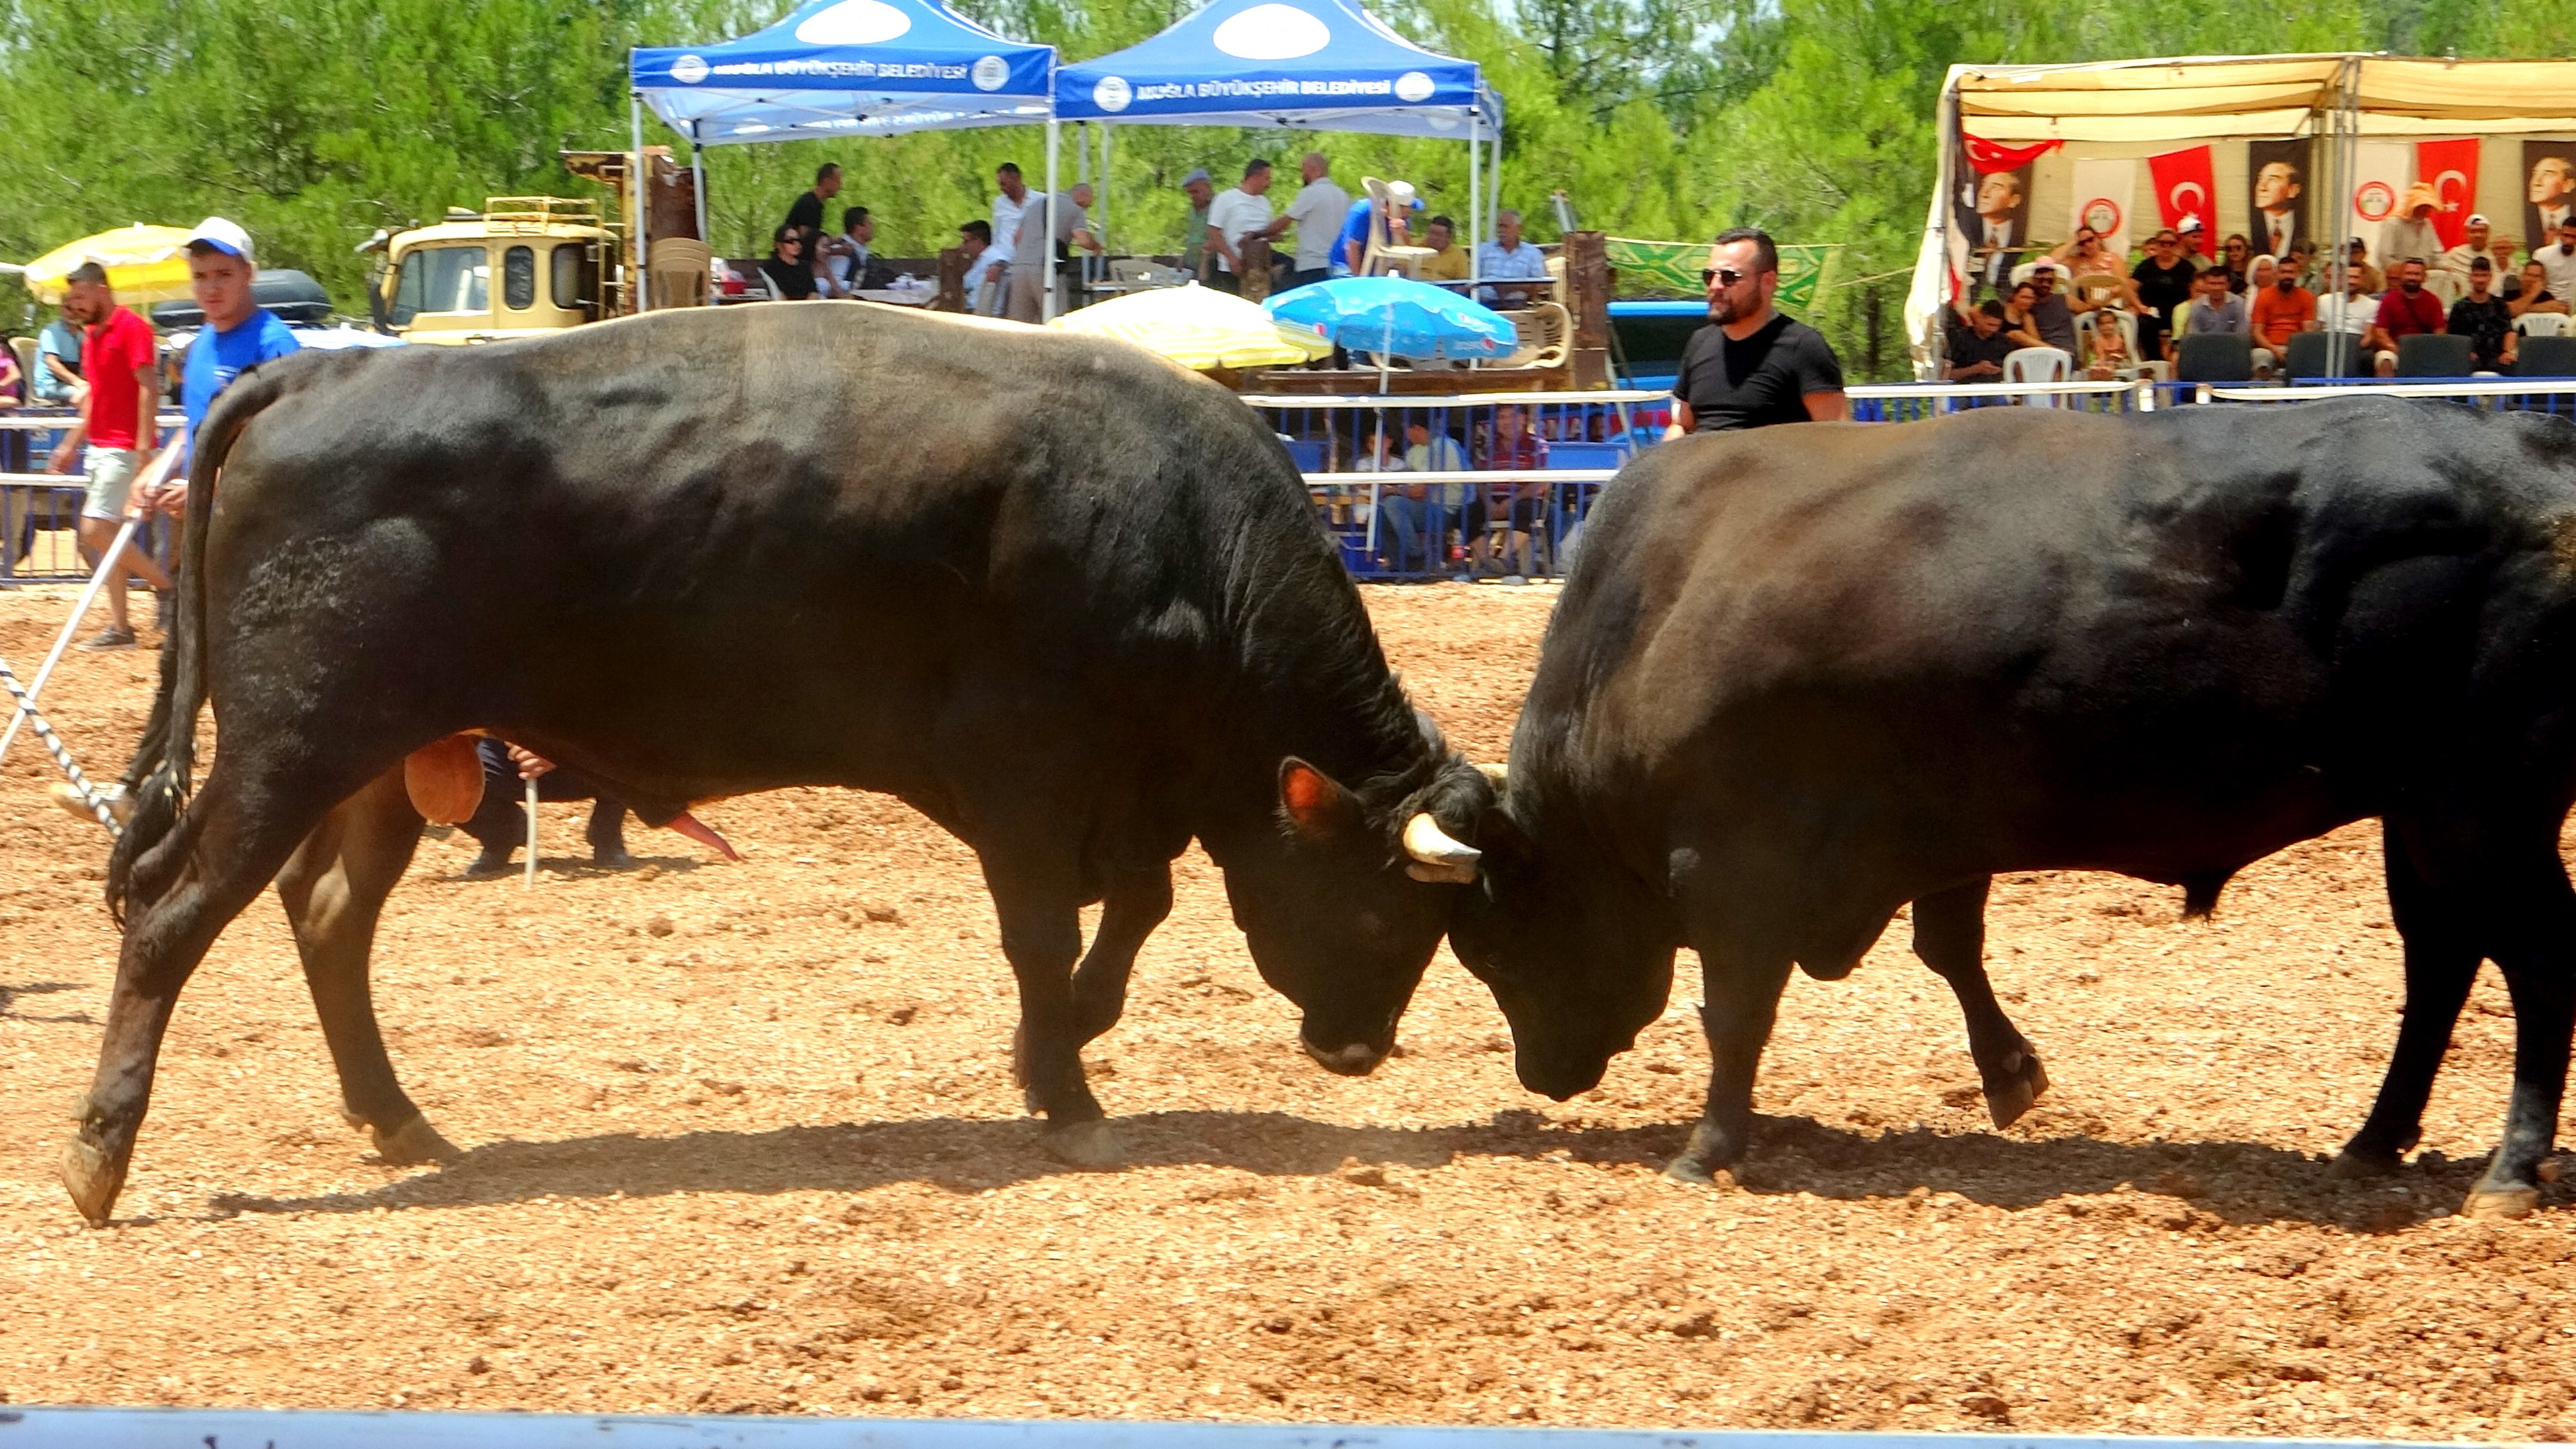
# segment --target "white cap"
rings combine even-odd
[[[2490,226],[2489,220],[2483,213],[2473,213],[2466,219],[2465,226]]]
[[[1422,205],[1410,181],[1394,180],[1385,184],[1389,198],[1399,209],[1417,209]]]
[[[191,247],[201,242],[246,261],[253,260],[253,244],[247,231],[235,222],[210,215],[195,228],[188,240]]]

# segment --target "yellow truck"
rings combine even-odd
[[[611,315],[615,299],[602,284],[616,273],[615,238],[591,201],[539,196],[489,198],[481,212],[452,210],[445,221],[392,234],[382,240],[383,264],[373,283],[373,310],[378,327],[414,343],[469,344],[551,332]]]

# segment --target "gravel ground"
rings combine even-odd
[[[98,899],[102,838],[43,801],[51,767],[23,741],[0,773],[0,1397],[9,1401],[1988,1429],[2558,1440],[2576,1432],[2576,1191],[2562,1182],[2530,1221],[2483,1225],[2451,1216],[2500,1120],[2509,1069],[2511,1008],[2491,972],[2480,984],[2430,1109],[2424,1158],[2393,1184],[2330,1184],[2320,1162],[2361,1119],[2394,1032],[2399,962],[2366,826],[2288,851],[2242,874],[2212,923],[2177,922],[2178,892],[2099,875],[2025,875],[2000,884],[1992,914],[1996,982],[2048,1062],[2054,1089],[2015,1129],[1989,1131],[1949,993],[1893,941],[1846,983],[1794,983],[1758,1096],[1766,1132],[1734,1188],[1693,1190],[1660,1179],[1703,1082],[1689,987],[1599,1091],[1558,1106],[1515,1086],[1500,1014],[1444,952],[1405,1025],[1402,1054],[1361,1082],[1326,1076],[1295,1051],[1291,1009],[1258,983],[1203,856],[1181,862],[1177,912],[1144,950],[1129,1015],[1089,1056],[1136,1166],[1082,1175],[1042,1157],[1009,1083],[1010,982],[972,857],[899,804],[823,789],[726,802],[705,813],[749,858],[726,866],[671,833],[636,833],[648,870],[605,876],[568,857],[585,806],[548,807],[541,884],[461,881],[470,841],[426,842],[379,938],[376,980],[396,1059],[429,1116],[470,1154],[445,1170],[384,1167],[346,1129],[282,918],[263,903],[224,936],[181,1004],[118,1227],[86,1231],[51,1176],[71,1101],[90,1073],[117,940]],[[1451,586],[1369,592],[1389,651],[1425,705],[1480,757],[1499,758],[1553,591]],[[153,655],[75,656],[49,694],[56,726],[109,774],[142,720]],[[58,593],[0,597],[0,650],[29,674],[68,605]]]

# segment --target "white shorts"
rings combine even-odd
[[[91,446],[86,449],[84,462],[88,486],[82,516],[121,522],[126,516],[131,485],[138,471],[139,451],[132,449],[119,449]]]

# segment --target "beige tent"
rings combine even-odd
[[[1906,311],[1918,363],[1937,370],[1938,317],[1947,300],[1949,205],[1961,133],[2016,146],[2054,139],[2068,142],[2037,165],[2031,190],[2064,195],[2064,173],[2078,144],[2087,157],[2135,157],[2208,140],[2312,138],[2323,198],[2341,198],[2349,192],[2357,148],[2364,139],[2576,135],[2576,60],[2435,60],[2352,54],[2148,59],[2071,65],[1954,66],[1939,101],[1940,171]],[[2498,216],[2520,216],[2520,169],[2487,166],[2480,179],[2476,204]],[[2242,195],[2242,149],[2229,148],[2236,174],[2215,177],[2222,198]],[[2035,200],[2034,215],[2050,214]]]

